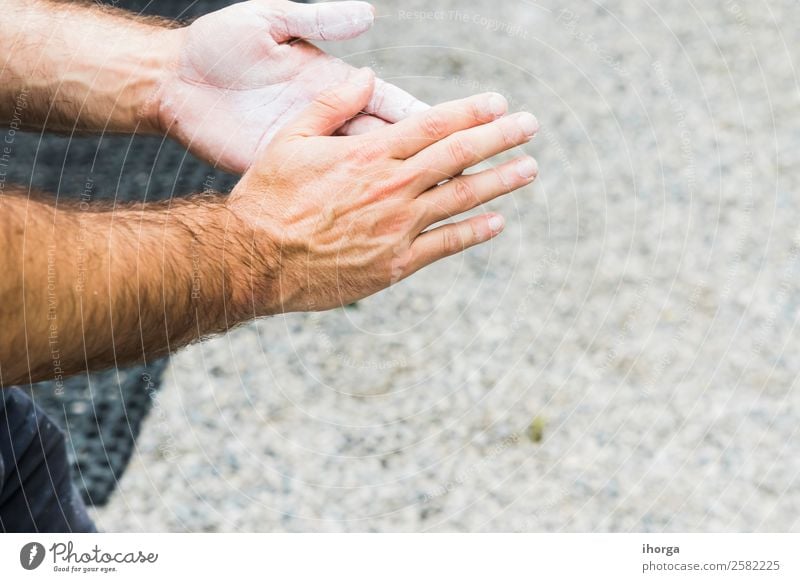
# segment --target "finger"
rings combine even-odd
[[[270,20],[271,28],[274,40],[279,43],[294,38],[317,40],[344,40],[356,37],[368,30],[374,22],[374,8],[366,2],[354,1],[344,1],[342,2],[329,2],[318,4],[309,4],[281,2],[279,8],[274,2],[266,2],[267,6],[276,10],[278,17]]]
[[[535,117],[529,113],[523,112],[499,119],[491,123],[461,131],[435,143],[407,160],[405,164],[419,173],[413,183],[421,190],[425,190],[497,154],[528,142],[538,132],[539,124]]]
[[[438,222],[462,213],[533,182],[538,174],[538,165],[534,159],[527,156],[475,174],[460,176],[430,190],[417,199],[423,205],[427,225]]]
[[[463,251],[468,248],[487,241],[501,232],[505,224],[503,217],[497,214],[487,214],[432,229],[418,236],[412,244],[407,271],[403,276],[407,276],[420,269],[436,261]]]
[[[360,115],[348,121],[336,131],[336,135],[359,135],[385,128],[391,124],[383,119],[370,115]]]
[[[416,113],[420,113],[430,109],[430,106],[398,87],[381,79],[376,79],[375,90],[371,99],[365,111],[390,122],[398,122]]]
[[[349,120],[357,115],[362,111],[369,99],[374,85],[374,73],[369,69],[361,69],[347,82],[322,92],[311,104],[307,106],[299,116],[279,131],[276,137],[305,137],[327,135],[331,135]]]
[[[431,108],[427,111],[413,115],[407,119],[396,123],[385,131],[385,139],[393,144],[390,151],[396,158],[405,159],[410,157],[436,142],[456,132],[495,120],[507,112],[507,102],[501,95],[494,93],[485,93],[462,99],[441,104]]]

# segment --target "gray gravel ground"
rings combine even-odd
[[[507,232],[490,244],[454,258],[348,310],[270,318],[183,351],[172,359],[157,406],[145,424],[134,459],[109,505],[95,514],[100,528],[117,531],[789,531],[800,530],[797,334],[800,238],[797,230],[800,92],[793,67],[799,56],[800,7],[795,1],[646,2],[617,0],[581,2],[375,0],[381,18],[368,37],[328,48],[435,103],[491,88],[507,95],[514,109],[531,109],[544,129],[527,149],[538,158],[542,174],[536,185],[490,206],[508,217]]]

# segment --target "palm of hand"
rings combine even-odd
[[[234,5],[201,18],[180,33],[185,34],[180,57],[170,78],[162,87],[159,108],[159,122],[165,130],[197,155],[224,169],[239,173],[244,172],[277,131],[317,97],[323,90],[346,81],[357,69],[290,34],[293,28],[310,24],[287,21],[289,16],[269,3],[254,1]],[[376,89],[374,100],[366,110],[378,116],[361,118],[359,124],[345,129],[348,134],[363,131],[401,119],[424,105],[396,87],[384,83]],[[348,18],[346,14],[333,33],[322,29],[319,19],[311,27],[311,36],[347,38],[361,32],[372,23]]]

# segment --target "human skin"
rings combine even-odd
[[[392,125],[357,136],[335,135],[341,127],[359,116],[374,94],[375,80],[371,70],[361,70],[346,83],[323,93],[277,133],[229,195],[204,194],[166,203],[140,203],[122,207],[70,206],[20,191],[0,197],[0,325],[0,385],[29,382],[153,357],[256,317],[294,311],[323,310],[353,302],[385,288],[440,259],[495,237],[503,228],[503,217],[489,213],[442,225],[437,224],[532,182],[538,172],[535,161],[527,155],[472,175],[462,171],[494,155],[528,142],[539,127],[530,113],[506,114],[507,102],[497,94],[485,94],[443,104]]]
[[[165,19],[141,16],[98,4],[49,0],[5,0],[0,8],[0,111],[0,125],[13,121],[23,128],[64,132],[109,132],[169,135],[207,162],[234,173],[243,173],[280,128],[325,89],[348,79],[357,69],[311,45],[307,40],[345,40],[366,32],[374,21],[373,7],[364,2],[335,2],[313,5],[298,4],[284,0],[255,0],[235,4],[207,15],[186,26]],[[365,107],[366,115],[340,129],[344,134],[356,134],[385,126],[428,107],[397,87],[378,79],[375,93]],[[28,105],[21,117],[16,105],[21,95]]]

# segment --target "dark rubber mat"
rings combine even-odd
[[[63,390],[58,395],[50,382],[41,383],[25,388],[32,398],[67,434],[67,449],[74,480],[87,504],[102,505],[107,501],[128,463],[143,422],[156,395],[167,360],[163,359],[153,364],[72,377],[64,381]]]

